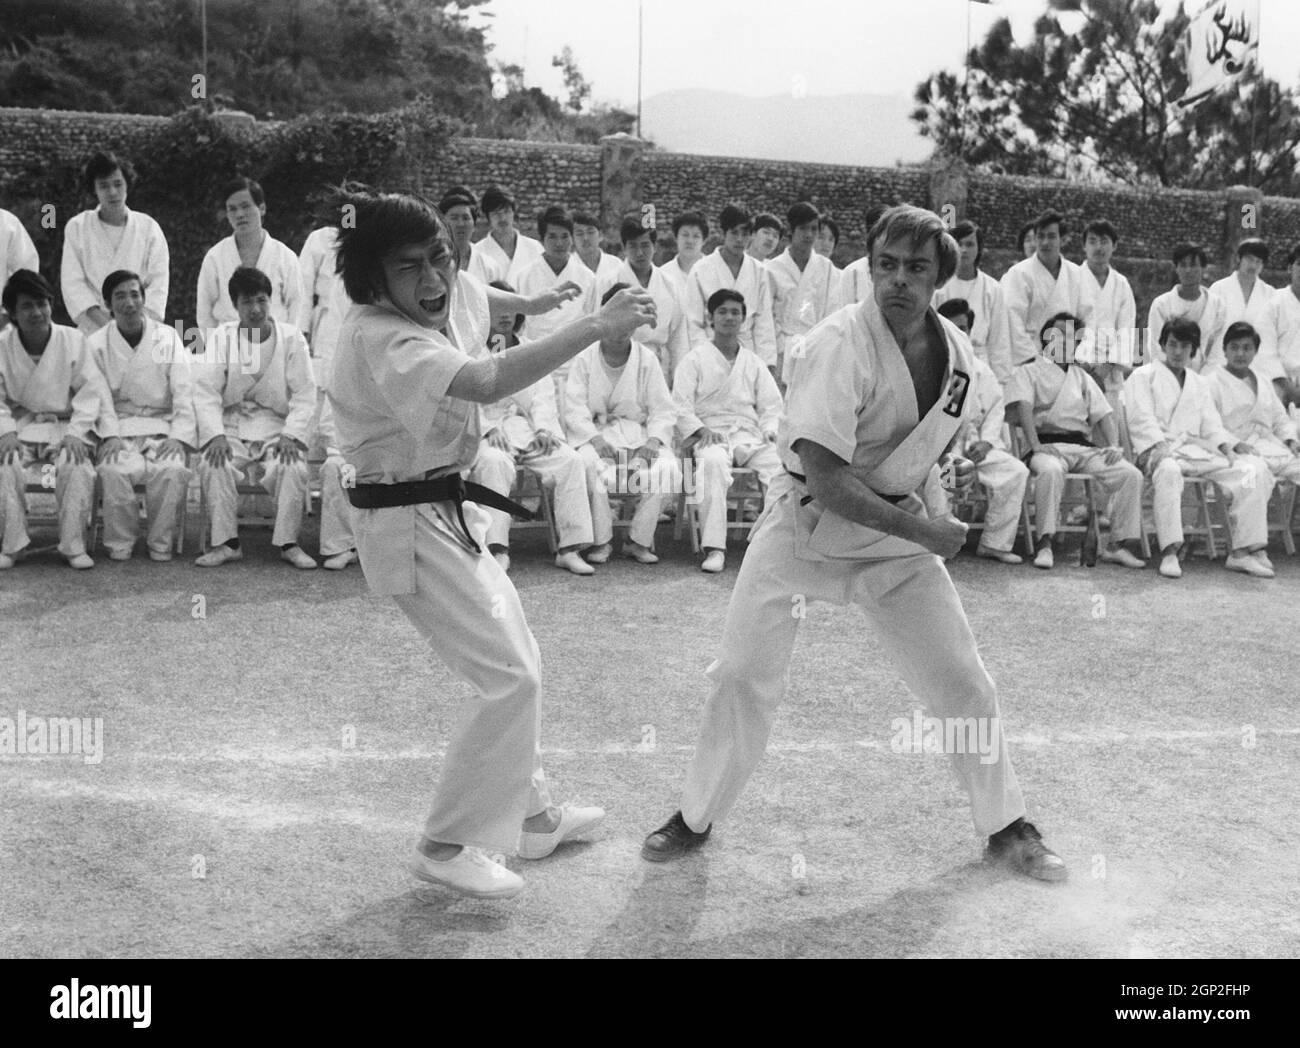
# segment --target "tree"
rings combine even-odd
[[[564,85],[568,93],[568,106],[575,113],[580,113],[590,98],[592,87],[582,74],[577,64],[570,46],[566,45],[560,55],[553,56],[551,66],[562,69]]]
[[[1295,93],[1255,74],[1237,90],[1227,86],[1187,112],[1175,105],[1187,87],[1185,35],[1189,20],[1181,6],[1166,18],[1155,0],[1049,0],[1049,9],[1034,25],[1034,39],[1026,48],[1016,44],[1008,20],[999,20],[969,56],[969,82],[963,88],[963,77],[939,70],[916,88],[914,119],[939,150],[989,172],[1089,178],[1135,185],[1215,188],[1247,179],[1267,192],[1284,193],[1300,189],[1295,163],[1300,131]],[[1248,163],[1253,112],[1255,149]]]

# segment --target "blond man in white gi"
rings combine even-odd
[[[125,206],[134,175],[130,164],[111,153],[97,153],[88,161],[83,175],[84,191],[98,198],[98,207],[78,213],[65,224],[61,269],[61,289],[66,310],[83,334],[89,335],[108,324],[110,318],[101,296],[103,282],[111,272],[125,270],[139,274],[150,303],[147,309],[154,320],[164,320],[169,290],[169,247],[160,226],[152,217]]]
[[[578,576],[594,575],[592,564],[607,563],[612,551],[612,515],[607,496],[600,490],[596,471],[564,440],[553,376],[549,377],[493,403],[479,406],[482,441],[468,475],[470,480],[505,498],[514,486],[519,464],[538,473],[544,485],[553,490],[555,521],[559,545],[554,565]],[[509,570],[510,512],[488,507],[487,547],[504,570]],[[494,354],[519,346],[517,334],[523,317],[508,307],[496,311],[490,347]],[[579,553],[588,549],[586,561]]]
[[[113,321],[89,337],[86,344],[112,398],[95,426],[100,442],[97,468],[102,490],[105,547],[113,561],[129,560],[141,528],[133,485],[144,484],[149,525],[146,543],[151,561],[171,561],[179,510],[185,499],[192,474],[187,461],[198,445],[193,395],[191,357],[176,331],[146,314],[147,295],[139,275],[123,270],[107,276],[102,291]]]
[[[40,267],[38,253],[24,225],[16,215],[0,207],[0,290],[13,273],[23,268],[37,273]],[[8,314],[0,307],[0,331],[9,323]]]
[[[573,360],[567,378],[565,417],[570,440],[587,466],[588,483],[594,485],[593,500],[607,499],[611,490],[639,495],[623,554],[643,564],[655,564],[659,558],[654,552],[655,529],[663,504],[680,490],[681,472],[671,444],[677,414],[656,353],[632,336],[591,345]],[[602,305],[628,285],[616,284],[602,295]]]
[[[1163,361],[1163,354],[1159,344],[1159,336],[1168,320],[1185,319],[1197,324],[1206,345],[1211,345],[1218,341],[1227,325],[1225,307],[1221,297],[1212,294],[1202,284],[1208,259],[1202,247],[1189,243],[1180,243],[1174,247],[1172,258],[1177,280],[1174,287],[1154,299],[1149,310],[1145,344],[1144,362]],[[1186,364],[1195,371],[1203,370],[1206,355],[1199,353]]]
[[[784,252],[768,260],[765,266],[771,286],[781,383],[787,385],[794,354],[798,352],[806,335],[833,310],[838,286],[837,275],[829,258],[812,251],[821,225],[821,216],[813,205],[801,201],[788,210],[787,219],[791,231],[789,244]]]
[[[755,470],[765,492],[782,467],[775,447],[783,403],[776,382],[760,359],[740,341],[748,306],[738,291],[724,288],[714,292],[707,303],[713,340],[696,345],[678,367],[672,390],[683,451],[693,453],[702,545],[705,555],[700,570],[719,574],[725,567],[727,496],[733,477],[733,465]]]
[[[966,417],[951,450],[974,463],[977,478],[987,491],[988,501],[983,531],[976,551],[977,555],[1011,565],[1022,563],[1022,558],[1012,551],[1029,474],[1029,469],[1006,449],[1002,433],[1005,423],[1005,408],[1002,388],[990,366],[976,355],[973,362]],[[923,496],[931,517],[951,516],[951,498],[943,483],[937,462],[926,480]],[[977,320],[969,304],[961,299],[948,299],[936,308],[938,315],[948,320],[968,337]]]
[[[28,547],[26,484],[38,482],[55,493],[59,523],[58,551],[74,569],[90,569],[95,565],[85,548],[85,531],[89,523],[94,483],[92,428],[105,405],[112,402],[81,334],[74,328],[51,323],[54,290],[41,274],[21,269],[9,277],[0,300],[14,322],[0,333],[0,570],[12,568],[18,556]]]
[[[779,361],[772,312],[771,289],[764,267],[745,252],[745,248],[750,232],[750,217],[745,210],[729,204],[721,213],[719,223],[723,237],[723,243],[694,266],[688,279],[685,306],[688,329],[688,341],[693,347],[713,337],[708,303],[716,292],[723,289],[735,291],[742,296],[747,308],[745,320],[739,334],[740,343],[774,373]]]
[[[218,325],[239,320],[238,310],[227,294],[230,279],[237,268],[255,268],[266,275],[272,286],[270,319],[296,325],[302,314],[304,293],[298,257],[289,247],[269,234],[263,226],[266,209],[264,190],[255,180],[239,176],[223,188],[224,211],[233,233],[217,243],[204,255],[198,280],[196,303],[198,325],[205,339]]]
[[[541,679],[539,652],[509,577],[484,549],[488,519],[479,504],[501,504],[500,498],[462,480],[479,449],[479,404],[491,404],[548,379],[549,372],[594,341],[625,336],[654,315],[649,296],[626,290],[605,308],[540,342],[473,359],[451,341],[447,322],[455,286],[455,257],[445,226],[433,209],[412,197],[352,197],[358,223],[340,234],[344,281],[356,305],[344,323],[330,393],[343,454],[355,470],[353,522],[363,570],[372,592],[391,596],[447,667],[473,688],[442,761],[441,777],[412,868],[418,879],[476,897],[501,898],[519,893],[523,879],[484,853],[501,852],[540,860],[562,843],[593,829],[605,815],[602,809],[553,806],[539,754]]]
[[[1110,534],[1108,547],[1100,552],[1101,560],[1131,568],[1146,567],[1135,551],[1140,547],[1142,472],[1124,458],[1114,411],[1089,371],[1075,362],[1078,344],[1086,334],[1078,318],[1063,313],[1047,320],[1041,333],[1043,353],[1035,362],[1016,368],[1005,390],[1006,401],[1014,408],[1029,449],[1029,467],[1034,479],[1035,524],[1038,537],[1034,566],[1045,569],[1054,567],[1054,544],[1067,472],[1085,473],[1092,476],[1109,499]],[[1091,439],[1095,428],[1101,431],[1104,444],[1097,448]]]
[[[1124,397],[1129,433],[1138,464],[1152,481],[1155,524],[1162,557],[1158,572],[1166,578],[1181,577],[1178,553],[1183,544],[1182,503],[1185,476],[1202,477],[1216,482],[1228,495],[1233,547],[1224,564],[1228,569],[1263,578],[1273,578],[1273,570],[1255,554],[1267,547],[1267,505],[1275,480],[1267,463],[1251,453],[1250,445],[1236,439],[1222,424],[1208,379],[1187,366],[1200,345],[1201,333],[1192,321],[1177,319],[1167,322],[1158,339],[1165,359],[1138,367],[1125,383]]]
[[[1269,248],[1263,240],[1252,237],[1241,240],[1236,249],[1237,270],[1210,285],[1209,293],[1220,300],[1224,309],[1223,326],[1212,343],[1205,343],[1203,349],[1205,362],[1201,370],[1222,366],[1224,362],[1223,334],[1230,325],[1239,321],[1250,323],[1261,336],[1261,344],[1255,367],[1273,377],[1280,377],[1283,373],[1278,357],[1272,306],[1277,291],[1261,277],[1269,257]]]
[[[991,368],[1000,386],[1005,385],[1011,374],[1011,357],[1009,324],[1000,282],[979,268],[983,247],[982,229],[973,221],[961,221],[951,231],[959,249],[958,267],[953,277],[936,291],[934,305],[937,310],[945,301],[964,300],[974,315],[974,324],[969,333],[975,355]]]
[[[1081,267],[1061,256],[1061,243],[1067,231],[1062,216],[1053,210],[1041,214],[1035,223],[1037,242],[1035,254],[1011,267],[1001,280],[1005,305],[1008,313],[1011,342],[1011,362],[1013,367],[1036,361],[1040,353],[1039,335],[1046,321],[1053,316],[1064,313],[1077,317],[1082,325],[1091,326],[1093,303],[1084,279]]]
[[[317,390],[305,339],[294,325],[273,320],[272,286],[268,277],[256,269],[240,267],[231,277],[228,291],[239,312],[239,321],[222,325],[209,340],[195,374],[195,403],[199,442],[202,450],[198,471],[211,518],[211,549],[196,560],[198,566],[213,567],[242,558],[237,529],[238,483],[241,479],[254,480],[267,490],[277,506],[272,543],[281,550],[281,558],[300,570],[317,568],[317,563],[297,543],[307,499],[309,474],[306,459],[317,402]]]
[[[907,206],[888,210],[867,237],[873,265],[874,299],[836,312],[813,332],[792,376],[780,444],[785,468],[757,525],[728,607],[719,658],[709,667],[710,691],[679,812],[647,838],[641,855],[652,861],[668,860],[704,843],[714,823],[726,816],[763,756],[776,708],[785,693],[788,668],[800,620],[791,605],[813,600],[859,604],[918,701],[935,717],[972,718],[985,725],[997,754],[959,746],[952,765],[970,798],[977,832],[989,835],[989,854],[1034,877],[1057,881],[1067,876],[1064,862],[1043,845],[1037,830],[1024,821],[1025,805],[1005,747],[996,694],[941,558],[955,554],[965,542],[966,526],[946,518],[930,519],[915,493],[960,430],[968,401],[972,357],[968,340],[929,309],[934,290],[951,276],[958,253],[939,216]],[[973,476],[969,461],[950,461],[954,488],[968,486]]]

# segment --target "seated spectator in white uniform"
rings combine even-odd
[[[298,258],[289,247],[269,234],[263,227],[266,210],[264,190],[255,180],[239,176],[224,187],[222,196],[226,218],[233,233],[209,249],[202,262],[197,288],[197,321],[204,338],[219,325],[239,320],[238,310],[227,294],[230,278],[238,267],[255,268],[264,274],[272,285],[269,320],[296,325],[301,315],[304,294]]]
[[[871,273],[871,262],[868,254],[845,266],[840,276],[836,308],[864,302],[872,296],[873,283]],[[870,230],[887,209],[877,205],[866,210],[864,218],[864,229]]]
[[[966,301],[974,315],[974,325],[969,334],[975,354],[991,368],[1000,385],[1005,385],[1011,374],[1011,357],[1009,325],[1000,283],[989,274],[979,268],[983,250],[983,233],[974,221],[961,221],[950,230],[959,247],[958,267],[954,276],[936,292],[934,302],[936,308],[946,301],[957,299]]]
[[[1256,555],[1267,547],[1267,505],[1275,481],[1266,462],[1252,454],[1250,445],[1237,439],[1226,429],[1215,406],[1209,379],[1187,366],[1201,344],[1200,328],[1186,318],[1167,321],[1158,338],[1164,359],[1136,369],[1125,384],[1124,397],[1129,433],[1138,465],[1152,481],[1155,524],[1161,553],[1160,575],[1170,578],[1182,577],[1178,554],[1183,544],[1182,511],[1184,476],[1204,477],[1218,484],[1228,494],[1233,547],[1225,562],[1226,569],[1264,578],[1273,578],[1273,570]]]
[[[788,380],[794,356],[801,352],[808,333],[834,309],[834,297],[837,287],[834,270],[829,260],[812,250],[820,224],[820,216],[812,203],[800,202],[791,207],[787,216],[790,226],[790,243],[786,250],[765,264],[771,289],[773,315],[776,332],[780,382],[782,389]]]
[[[1021,564],[1023,559],[1012,551],[1029,474],[1028,468],[1007,450],[1004,443],[1005,407],[1002,388],[989,365],[976,355],[964,419],[950,450],[975,464],[976,478],[987,490],[987,509],[977,555],[1006,564]],[[924,491],[924,499],[931,518],[951,517],[951,500],[942,483],[941,471],[937,462],[930,472]],[[969,304],[961,299],[947,299],[935,310],[968,337],[977,319]]]
[[[717,290],[730,289],[741,295],[747,307],[746,317],[739,334],[741,344],[753,352],[775,377],[778,358],[771,304],[771,290],[764,266],[745,252],[750,236],[750,219],[747,211],[729,204],[721,212],[719,223],[723,237],[722,244],[696,264],[689,278],[686,308],[689,340],[692,347],[713,337],[707,304]]]
[[[74,328],[51,323],[54,290],[40,273],[20,269],[7,280],[0,301],[14,322],[0,334],[0,570],[9,569],[28,546],[26,484],[39,484],[55,493],[59,524],[58,551],[74,569],[90,569],[95,565],[85,548],[85,532],[90,516],[94,482],[92,427],[109,397],[80,333]]]
[[[1199,245],[1181,242],[1173,250],[1173,261],[1177,282],[1173,288],[1154,298],[1149,310],[1144,357],[1145,362],[1164,360],[1158,338],[1169,320],[1185,319],[1197,324],[1207,345],[1217,343],[1226,327],[1226,310],[1221,298],[1211,294],[1203,284],[1204,271],[1207,265],[1206,253]],[[1202,371],[1205,355],[1198,354],[1186,364],[1193,370]]]
[[[1113,407],[1117,408],[1124,381],[1135,365],[1140,348],[1136,324],[1136,304],[1129,280],[1110,266],[1118,241],[1118,233],[1110,222],[1103,219],[1090,222],[1084,230],[1085,263],[1081,268],[1083,282],[1094,309],[1091,325],[1092,338],[1081,343],[1078,350],[1091,352],[1090,358],[1081,357],[1077,362],[1087,368]]]
[[[112,398],[96,424],[100,443],[97,471],[101,480],[105,544],[111,560],[128,561],[140,532],[139,513],[133,486],[143,483],[149,524],[147,546],[151,561],[171,561],[179,510],[186,498],[192,473],[187,462],[198,446],[193,395],[191,357],[176,331],[146,314],[147,295],[139,275],[125,270],[109,274],[101,291],[113,321],[87,339],[88,349]]]
[[[198,468],[211,519],[211,549],[196,560],[198,566],[213,567],[242,558],[237,529],[238,481],[259,483],[269,492],[277,507],[272,541],[285,561],[305,571],[318,565],[297,543],[308,494],[308,470],[306,458],[318,396],[305,339],[294,325],[272,319],[272,284],[267,275],[252,267],[238,267],[229,279],[228,292],[238,311],[239,320],[222,325],[206,343],[203,361],[197,365],[194,386],[198,437],[202,451]]]
[[[1290,279],[1289,284],[1274,293],[1271,308],[1278,363],[1283,374],[1270,376],[1285,406],[1300,404],[1300,244],[1296,244],[1288,253],[1286,263]]]
[[[620,232],[625,257],[609,279],[597,278],[595,297],[597,301],[604,302],[609,291],[615,284],[642,289],[653,297],[656,309],[656,322],[653,327],[647,324],[634,333],[633,341],[653,353],[659,361],[666,383],[671,383],[673,373],[689,349],[685,316],[676,291],[661,267],[653,267],[655,229],[644,226],[637,217],[631,216],[622,221]]]
[[[673,221],[672,228],[677,250],[675,256],[656,268],[675,291],[684,318],[689,301],[688,279],[695,266],[703,257],[703,247],[708,237],[708,223],[704,215],[696,211],[681,212]],[[672,376],[668,375],[668,380],[671,387]]]
[[[657,563],[653,538],[663,503],[680,490],[681,471],[673,452],[673,432],[677,414],[656,353],[638,340],[636,331],[632,336],[604,340],[575,357],[567,379],[565,417],[568,436],[586,465],[594,499],[606,498],[609,491],[639,495],[623,554],[643,564]],[[629,284],[615,284],[601,297],[602,306]]]
[[[40,267],[38,253],[22,221],[14,214],[0,207],[0,290],[13,273],[23,268],[37,273]],[[8,314],[0,308],[0,332],[9,324]]]
[[[500,186],[490,185],[482,196],[482,213],[488,218],[489,234],[475,244],[477,252],[482,254],[486,263],[496,270],[496,278],[516,287],[520,285],[520,277],[524,270],[543,254],[542,244],[518,231],[515,224],[516,206],[513,196]]]
[[[1108,547],[1100,553],[1101,560],[1131,568],[1144,568],[1145,562],[1138,557],[1141,517],[1142,473],[1124,458],[1114,411],[1090,373],[1075,362],[1078,338],[1085,334],[1081,320],[1068,313],[1048,318],[1040,334],[1044,351],[1035,362],[1016,368],[1004,392],[1009,405],[1014,405],[1029,449],[1029,467],[1034,479],[1034,501],[1038,539],[1034,565],[1047,570],[1054,566],[1054,543],[1067,472],[1090,474],[1110,499],[1110,530]],[[1094,427],[1100,428],[1105,444],[1097,448],[1091,439]]]
[[[745,249],[746,254],[760,264],[765,263],[777,254],[783,233],[782,224],[776,215],[766,212],[761,212],[754,216],[750,224],[751,234]]]
[[[765,492],[782,467],[775,444],[782,410],[781,395],[774,379],[758,357],[740,342],[739,336],[745,322],[746,304],[741,293],[725,287],[714,292],[708,302],[709,322],[714,333],[711,341],[699,343],[686,355],[674,379],[673,394],[683,451],[694,455],[696,495],[701,519],[702,571],[719,574],[725,566],[727,496],[733,477],[733,465],[755,470]]]
[[[573,231],[574,253],[578,260],[583,263],[592,274],[597,285],[612,283],[621,264],[621,258],[604,251],[601,242],[601,230],[599,222],[594,216],[583,212],[575,212],[573,216],[574,227]]]
[[[503,496],[509,496],[520,464],[537,473],[554,495],[555,524],[559,543],[555,566],[585,577],[596,573],[592,563],[607,563],[612,552],[612,515],[606,495],[597,492],[594,473],[572,447],[565,443],[552,376],[547,376],[495,403],[478,405],[482,437],[468,479]],[[488,345],[491,354],[500,353],[520,345],[519,332],[524,323],[523,314],[495,309]],[[489,519],[486,545],[503,569],[509,571],[509,514],[499,509],[485,506]],[[588,549],[586,561],[579,553]],[[508,284],[499,289],[509,292]]]
[[[98,207],[80,212],[65,225],[61,269],[61,291],[67,312],[84,335],[89,335],[109,323],[109,315],[100,297],[104,281],[111,272],[125,270],[139,274],[149,301],[148,310],[155,320],[164,320],[169,290],[169,248],[161,227],[151,216],[129,209],[125,204],[135,176],[130,163],[112,153],[100,152],[91,157],[83,173],[84,193],[98,197]]]
[[[1076,317],[1081,325],[1092,326],[1093,302],[1084,281],[1081,267],[1061,256],[1061,244],[1068,231],[1059,212],[1048,210],[1036,219],[1036,253],[1011,267],[1001,280],[1005,305],[1008,313],[1013,367],[1037,361],[1040,354],[1039,334],[1050,317],[1065,313]]]
[[[1244,321],[1250,323],[1261,336],[1261,346],[1254,365],[1257,370],[1268,374],[1271,380],[1285,376],[1278,355],[1272,311],[1272,303],[1277,291],[1262,278],[1262,272],[1269,260],[1269,247],[1262,239],[1252,237],[1241,240],[1236,249],[1237,267],[1235,271],[1210,285],[1209,292],[1223,304],[1223,327],[1213,343],[1204,342],[1205,362],[1201,373],[1224,364],[1223,333],[1233,322]]]

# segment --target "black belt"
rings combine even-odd
[[[518,503],[484,486],[466,480],[457,472],[437,478],[388,484],[358,484],[344,489],[352,506],[361,509],[374,509],[450,501],[455,504],[458,520],[469,543],[477,554],[482,551],[470,533],[463,517],[462,502],[469,501],[495,509],[524,520],[535,520],[538,516]]]
[[[896,505],[897,504],[909,497],[909,495],[896,495],[884,494],[871,489],[878,497]],[[786,472],[795,479],[806,486],[807,482],[806,477],[787,468]],[[801,505],[805,505],[814,499],[809,495],[801,500]]]

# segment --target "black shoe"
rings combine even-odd
[[[678,857],[706,842],[711,832],[711,824],[705,831],[698,833],[691,830],[684,821],[681,811],[677,811],[664,826],[655,831],[646,838],[641,854],[644,859],[657,862],[664,861]]]
[[[989,837],[986,857],[989,861],[1004,862],[1019,872],[1036,879],[1048,881],[1064,881],[1068,875],[1068,870],[1063,860],[1043,844],[1041,835],[1033,825],[1020,818],[1004,829]]]

